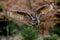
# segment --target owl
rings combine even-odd
[[[20,24],[34,25],[38,27],[38,32],[43,35],[48,35],[50,33],[48,32],[49,28],[50,28],[54,25],[55,25],[56,22],[58,18],[54,16],[57,14],[57,8],[56,1],[54,0],[29,0],[31,1],[27,0],[19,0],[21,1],[17,0],[13,0],[13,2],[10,0],[7,2],[5,2],[6,4],[3,3],[4,4],[3,8],[5,5],[5,9],[3,10],[6,10],[6,14],[8,18],[8,19],[13,18],[15,23]],[[60,14],[60,13],[59,12],[59,14]],[[1,3],[1,4],[2,4],[2,3]]]

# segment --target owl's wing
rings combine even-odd
[[[32,20],[33,17],[29,14],[25,12],[22,12],[16,11],[17,14],[22,14],[26,15]]]
[[[48,4],[40,6],[36,9],[37,13],[39,14],[38,19],[41,15],[45,15],[52,11],[53,11],[54,7],[54,6],[53,2],[52,4]]]

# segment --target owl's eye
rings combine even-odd
[[[3,9],[0,5],[0,12],[4,11],[3,10]]]

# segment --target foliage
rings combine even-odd
[[[9,35],[11,35],[15,34],[15,36],[18,32],[18,28],[17,30],[18,25],[13,22],[15,21],[11,20],[9,22],[8,20],[8,25],[7,25],[9,33]]]
[[[18,26],[21,26],[19,27],[21,31],[24,29],[26,29],[28,26],[26,24],[22,24]]]
[[[60,6],[60,0],[58,0],[57,5]]]
[[[3,10],[3,9],[0,5],[0,12],[4,11]]]
[[[44,40],[58,40],[59,38],[60,37],[56,34],[55,34],[50,37],[44,38]]]
[[[0,19],[0,35],[6,35],[6,34],[7,30],[6,32],[7,21],[4,20],[6,19]]]
[[[8,35],[12,36],[13,34],[17,34],[19,32],[17,30],[18,25],[13,22],[13,20],[7,20],[6,22],[4,19],[2,19],[3,21],[0,21],[0,23],[1,25],[0,25],[0,35],[4,35],[7,36],[7,33],[8,33]],[[7,29],[9,29],[7,30]],[[7,32],[8,31],[8,32]]]
[[[24,25],[26,26],[21,26],[19,27],[24,27],[21,31],[21,35],[23,36],[25,40],[35,40],[37,37],[37,33],[38,33],[36,29],[36,27],[35,29],[32,25],[32,27],[30,26]],[[26,28],[25,29],[25,27],[26,27]]]
[[[60,36],[60,23],[56,23],[56,24],[53,28],[52,27],[49,31],[51,35],[56,34]]]

